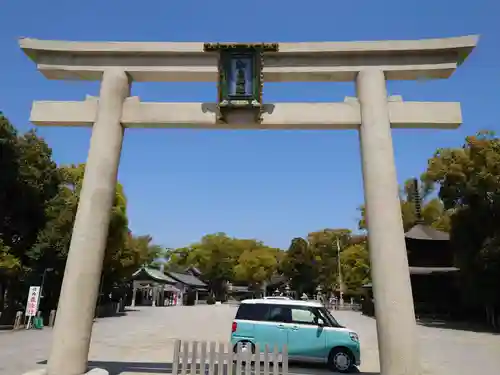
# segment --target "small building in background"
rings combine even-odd
[[[164,271],[161,266],[159,269],[148,267],[142,267],[132,274],[130,299],[127,301],[129,306],[165,306],[185,304],[190,305],[198,303],[203,295],[208,293],[206,284],[191,273],[187,271],[185,273]]]

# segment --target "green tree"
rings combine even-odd
[[[58,298],[71,238],[72,231],[85,171],[85,164],[64,166],[59,169],[62,180],[57,194],[46,206],[46,214],[49,219],[43,230],[39,232],[37,241],[30,252],[31,259],[36,260],[35,275],[41,275],[47,267],[54,270],[46,280],[46,297],[43,308],[50,309],[56,306]],[[103,295],[107,295],[126,281],[138,267],[153,260],[157,249],[153,244],[150,236],[132,236],[128,228],[127,207],[127,202],[123,187],[120,183],[117,183],[110,221],[103,265],[101,291]]]
[[[39,231],[43,228],[47,220],[45,209],[46,204],[57,194],[60,178],[56,165],[53,161],[51,150],[42,138],[38,137],[33,130],[19,136],[13,126],[4,115],[0,112],[0,167],[2,174],[0,181],[0,239],[2,243],[1,247],[0,272],[0,311],[4,310],[6,304],[2,297],[6,294],[8,311],[2,315],[2,319],[10,319],[15,309],[22,304],[22,300],[26,292],[26,280],[32,276],[35,260],[30,255],[29,251],[35,242]]]
[[[131,274],[135,272],[137,268],[144,265],[155,266],[154,261],[158,258],[162,257],[164,253],[164,250],[161,246],[154,244],[152,237],[149,235],[142,235],[136,236],[131,233],[129,233],[124,247],[120,254],[120,266],[119,268],[121,277],[125,280],[129,278]]]
[[[208,283],[210,289],[215,295],[217,299],[225,299],[227,282],[239,282],[244,283],[254,288],[259,288],[263,281],[268,279],[277,271],[280,261],[283,256],[280,250],[268,247],[260,241],[253,239],[241,239],[230,237],[223,233],[217,233],[204,236],[201,241],[186,247],[168,251],[167,256],[168,260],[167,269],[181,271],[192,266],[198,268],[202,274],[202,278]]]
[[[441,199],[432,196],[433,190],[433,186],[427,180],[419,186],[419,194],[422,200],[421,214],[423,223],[439,230],[447,232],[450,230],[450,214],[445,207]],[[400,199],[402,219],[405,232],[411,229],[417,222],[417,212],[414,197],[414,179],[407,179],[403,187],[400,192]],[[361,216],[358,225],[359,229],[363,230],[367,230],[366,220],[367,220],[365,207],[364,205],[359,208]]]
[[[234,280],[234,269],[241,254],[245,250],[237,240],[228,236],[224,233],[208,234],[203,237],[200,242],[191,245],[187,248],[179,249],[172,251],[168,266],[170,269],[175,268],[185,268],[189,266],[197,267],[201,272],[204,280],[206,280],[211,290],[218,299],[224,299],[227,282]]]
[[[189,266],[198,266],[194,256],[194,253],[190,247],[182,247],[184,248],[171,249],[167,249],[165,256],[166,260],[167,260],[166,267],[168,269],[175,272],[178,271],[182,271],[186,270]]]
[[[283,273],[291,281],[291,288],[301,295],[302,293],[313,294],[317,285],[316,281],[317,277],[317,268],[315,265],[316,260],[314,253],[306,240],[300,237],[297,237],[292,240],[289,248],[285,255],[281,265],[281,269]]]
[[[0,269],[7,274],[11,271],[14,275],[21,267],[21,261],[11,253],[11,249],[7,246],[4,245],[2,239],[0,239]]]
[[[323,292],[328,293],[333,292],[339,285],[339,263],[338,254],[342,252],[345,247],[349,244],[351,236],[351,231],[347,229],[327,229],[319,231],[308,233],[308,239],[309,247],[314,255],[314,262],[316,277],[316,284],[321,285]]]
[[[46,275],[42,308],[47,307],[53,308],[57,302],[84,174],[85,165],[75,165],[59,168],[53,160],[51,150],[42,138],[38,137],[35,130],[19,135],[7,118],[0,112],[0,169],[2,173],[0,180],[0,313],[6,305],[8,309],[1,316],[3,321],[10,323],[15,309],[24,307],[24,301],[29,285],[39,284],[44,274]],[[127,202],[122,186],[117,184],[115,200],[113,205],[103,270],[104,290],[113,288],[119,283],[127,279],[138,266],[151,261],[160,248],[152,244],[150,236],[133,237],[129,235],[127,214],[126,210]]]
[[[491,311],[500,311],[500,296],[498,292],[500,285],[500,148],[500,139],[491,132],[481,132],[474,136],[467,137],[463,146],[459,148],[439,149],[429,161],[427,170],[422,178],[429,184],[437,184],[439,188],[439,198],[443,201],[445,209],[452,211],[450,236],[463,279],[464,303],[470,307],[482,306],[489,316],[496,315]]]
[[[279,261],[279,253],[282,252],[278,249],[270,248],[257,241],[253,241],[250,248],[245,249],[239,257],[234,270],[234,277],[236,281],[240,281],[246,283],[251,287],[257,290],[261,288],[264,281],[268,280],[277,272]]]
[[[368,248],[366,241],[361,243],[353,244],[346,247],[341,253],[341,265],[343,280],[343,282],[349,294],[360,294],[362,286],[371,281],[370,270],[370,264]]]
[[[169,253],[172,249],[165,248],[159,245],[151,244],[148,251],[151,254],[155,254],[152,260],[145,263],[149,267],[157,269],[163,268],[165,267],[165,263],[168,261]]]
[[[5,289],[7,285],[7,281],[11,278],[15,277],[22,267],[20,259],[13,255],[10,248],[4,245],[2,240],[0,237],[0,308],[1,306],[0,312],[2,312],[4,307],[4,303]]]

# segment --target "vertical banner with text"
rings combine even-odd
[[[28,299],[26,309],[26,314],[24,314],[28,317],[35,317],[38,309],[38,306],[40,294],[40,286],[31,286],[29,290]]]

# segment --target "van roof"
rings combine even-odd
[[[315,301],[291,300],[283,299],[247,299],[240,302],[242,304],[271,304],[290,305],[301,306],[316,307],[320,307],[324,306],[319,302]]]

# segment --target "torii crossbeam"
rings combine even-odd
[[[316,130],[339,129],[358,129],[361,125],[361,113],[359,104],[356,98],[346,98],[346,103],[287,103],[265,104],[261,123],[234,122],[230,123],[217,123],[217,103],[168,103],[140,102],[139,97],[129,97],[124,102],[120,122],[125,128],[184,128],[207,129],[293,129]],[[462,123],[460,103],[403,102],[400,97],[389,97],[388,108],[391,128],[425,128],[448,129],[456,128]],[[96,122],[98,111],[98,97],[88,97],[84,102],[34,101],[30,121],[40,126],[84,126],[91,127]]]

